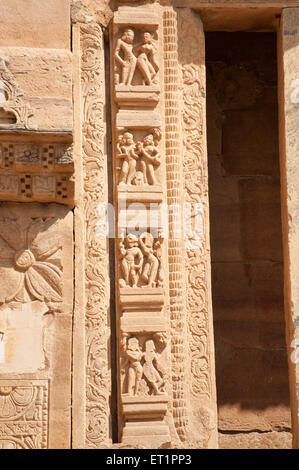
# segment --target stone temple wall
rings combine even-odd
[[[291,447],[291,428],[294,447],[298,446],[298,417],[296,383],[297,275],[297,211],[296,174],[298,103],[298,1],[245,2],[208,0],[139,1],[73,0],[0,0],[1,23],[0,42],[0,448],[218,448],[218,427],[221,447],[261,446],[260,439],[230,442],[224,437],[227,431],[285,432],[286,436],[278,445],[271,436],[267,446]],[[265,101],[260,108],[270,107],[268,122],[252,149],[253,161],[244,153],[242,162],[230,138],[240,124],[240,116],[227,107],[231,114],[223,136],[215,135],[207,142],[207,123],[216,121],[224,110],[213,106],[206,109],[206,98],[220,97],[223,86],[216,64],[206,62],[205,32],[224,30],[272,31],[278,38],[278,85],[264,72]],[[221,186],[215,155],[220,145],[230,178],[226,195],[229,199],[237,179],[244,198],[244,222],[249,212],[255,221],[256,237],[245,226],[244,235],[246,272],[259,291],[261,275],[274,283],[275,298],[263,298],[262,318],[246,317],[246,331],[236,315],[236,304],[229,306],[224,302],[233,272],[241,284],[242,278],[229,263],[224,274],[222,262],[235,257],[237,242],[231,239],[231,253],[224,252],[214,227],[214,220],[238,217],[227,204],[219,210],[213,189],[213,178]],[[240,421],[237,408],[229,410],[230,423],[221,400],[226,394],[237,403],[243,401],[242,388],[225,389],[221,338],[225,329],[235,331],[244,352],[238,356],[242,384],[246,379],[244,371],[259,359],[251,355],[257,323],[260,332],[278,328],[277,343],[267,346],[267,359],[280,379],[263,390],[263,414],[253,412],[247,420]],[[246,103],[245,119],[264,119]],[[283,396],[285,407],[272,410],[271,399]],[[279,96],[279,153],[277,140],[276,85]],[[253,86],[255,73],[251,64],[246,87]],[[212,296],[212,290],[220,281],[223,297]],[[208,71],[217,75],[213,92]],[[266,243],[272,265],[265,254],[259,251]],[[246,140],[235,139],[235,146],[246,146]],[[258,190],[260,204],[250,198]],[[262,93],[259,82],[251,95]],[[235,303],[243,295],[236,287]],[[216,333],[216,362],[214,354],[214,324]],[[274,218],[277,228],[266,229]],[[267,372],[267,360],[258,380]],[[262,262],[248,267],[253,258]],[[265,57],[265,68],[274,66]],[[237,237],[236,225],[230,236]],[[282,187],[279,198],[279,173]]]

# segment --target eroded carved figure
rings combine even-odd
[[[157,53],[157,48],[151,33],[149,32],[143,32],[143,41],[134,48],[134,51],[136,51],[137,57],[137,66],[141,73],[144,85],[149,85],[157,83],[156,80],[156,75],[159,70],[159,67],[156,55]]]
[[[120,286],[123,287],[127,286],[136,287],[140,276],[142,271],[143,255],[141,250],[138,245],[138,238],[133,234],[128,234],[125,238],[125,240],[121,239],[120,246],[121,264],[122,272],[124,279],[120,279]]]
[[[136,67],[137,59],[133,52],[134,31],[130,28],[126,28],[123,32],[122,36],[117,42],[114,56],[116,61],[120,64],[121,72],[121,84],[126,85],[131,85],[132,80],[135,72]]]
[[[141,78],[141,83],[136,83],[139,85],[146,85],[148,86],[157,83],[156,76],[159,70],[159,66],[157,58],[157,49],[156,42],[153,37],[153,34],[147,31],[142,33],[142,41],[139,43],[134,45],[135,32],[132,28],[125,28],[122,33],[121,36],[117,41],[114,53],[115,60],[118,65],[116,69],[120,68],[120,75],[116,70],[115,80],[116,84],[131,86],[137,70],[139,71]],[[121,78],[119,80],[119,74]]]
[[[157,354],[155,345],[154,341],[150,339],[145,342],[145,351],[143,354],[144,361],[143,368],[143,373],[145,377],[153,389],[153,393],[156,395],[164,393],[163,384],[164,386],[164,381],[161,374],[162,374],[161,369],[159,366]]]
[[[159,129],[153,129],[149,134],[145,135],[142,141],[138,141],[135,143],[133,134],[130,132],[124,132],[123,134],[119,135],[116,146],[117,152],[117,159],[123,159],[119,180],[119,184],[136,185],[136,186],[147,185],[153,185],[157,183],[157,179],[155,173],[155,169],[161,164],[161,155],[158,146],[158,142],[161,137],[161,133]]]
[[[123,160],[120,176],[119,182],[125,184],[132,184],[132,181],[135,175],[136,170],[136,166],[138,158],[138,154],[136,152],[136,145],[134,141],[133,134],[129,133],[130,132],[125,132],[121,137],[120,135],[118,140],[117,147],[119,151],[117,158],[122,158]]]
[[[153,288],[158,287],[162,287],[164,278],[162,266],[162,252],[161,248],[162,240],[160,234],[156,240],[156,241],[151,233],[145,232],[140,235],[139,239],[135,234],[129,234],[124,238],[123,236],[120,241],[121,271],[123,277],[120,281],[120,287],[148,287]]]
[[[142,377],[143,371],[141,364],[141,360],[143,355],[140,346],[139,342],[137,338],[133,337],[133,338],[128,339],[128,343],[126,351],[126,359],[123,365],[123,371],[128,364],[127,377],[127,393],[130,395],[137,395],[139,388],[140,381]]]
[[[159,395],[164,393],[164,381],[163,377],[164,373],[159,363],[158,357],[154,341],[150,339],[145,340],[144,345],[144,350],[143,352],[137,337],[132,337],[127,340],[127,346],[125,349],[125,358],[121,370],[123,377],[126,381],[126,385],[125,387],[127,395],[134,396],[143,394],[150,395]],[[143,384],[143,376],[147,382]]]

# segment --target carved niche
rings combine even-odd
[[[113,56],[114,96],[117,103],[128,104],[153,106],[158,102],[160,91],[160,66],[159,62],[160,58],[159,17],[156,11],[152,9],[145,10],[135,9],[128,7],[122,7],[114,14],[113,45]]]

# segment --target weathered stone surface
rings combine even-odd
[[[166,1],[116,0],[0,0],[2,26],[0,39],[0,448],[217,448],[219,439],[221,448],[291,448],[291,438],[298,447],[296,378],[295,351],[287,367],[293,344],[285,344],[296,339],[297,271],[298,248],[297,231],[297,137],[299,12],[299,1],[176,0]],[[276,31],[281,23],[279,63],[280,152],[278,146]],[[225,33],[244,30],[256,33]]]
[[[271,35],[240,34],[237,41],[232,34],[219,33],[215,36],[207,34],[208,93],[208,141],[210,145],[209,166],[210,184],[209,191],[211,218],[211,243],[213,294],[213,307],[215,334],[218,422],[219,429],[227,433],[223,439],[227,447],[244,445],[241,438],[233,440],[231,432],[241,431],[249,435],[256,430],[267,433],[279,429],[291,429],[290,416],[283,297],[283,277],[278,145],[277,138],[277,104],[275,78],[276,61],[275,54],[275,37]]]
[[[0,46],[15,46],[35,48],[41,47],[63,49],[70,49],[70,0],[33,0],[11,0],[8,2],[5,0],[1,0],[0,5],[2,26],[0,36]]]
[[[72,60],[71,53],[65,50],[17,47],[2,47],[0,51],[1,59],[5,61],[6,68],[12,76],[23,94],[22,99],[26,105],[30,108],[30,115],[28,119],[28,127],[36,131],[49,132],[71,133],[73,126],[72,103]]]
[[[246,433],[226,434],[219,433],[219,447],[222,449],[292,449],[292,432],[277,432],[273,431],[271,432],[265,432],[261,433],[255,432]]]
[[[66,448],[70,446],[71,360],[72,318],[72,231],[73,227],[72,214],[67,208],[53,204],[42,205],[32,204],[0,203],[0,236],[1,240],[0,265],[1,277],[10,281],[1,283],[0,298],[1,361],[0,366],[1,382],[9,380],[8,386],[17,391],[20,386],[20,399],[11,397],[16,407],[27,404],[21,400],[22,392],[28,397],[28,405],[32,400],[36,400],[36,410],[30,406],[28,412],[23,407],[21,418],[17,414],[15,419],[2,408],[1,422],[5,422],[5,418],[9,418],[17,427],[21,420],[33,420],[30,438],[25,434],[20,437],[17,430],[4,437],[13,441],[17,448]],[[34,429],[40,419],[43,423],[42,437],[39,428]],[[1,387],[0,397],[5,393]]]
[[[296,385],[299,381],[299,373],[297,353],[298,333],[297,313],[299,304],[298,288],[299,282],[298,264],[299,244],[298,201],[298,156],[299,148],[298,129],[299,115],[298,92],[299,65],[298,61],[299,43],[299,8],[283,10],[279,41],[280,119],[280,154],[282,190],[283,251],[284,249],[285,308],[287,327],[287,343],[289,354],[290,383],[294,440],[294,444],[297,448],[299,444],[298,411],[298,398]]]

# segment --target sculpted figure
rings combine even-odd
[[[126,352],[126,358],[125,362],[123,366],[123,371],[128,363],[127,382],[127,393],[131,396],[137,395],[140,382],[143,373],[143,369],[141,363],[143,353],[142,352],[139,343],[138,339],[135,337],[131,337],[128,341]]]
[[[136,288],[142,268],[143,260],[143,255],[138,245],[138,238],[133,234],[128,234],[125,239],[125,242],[121,241],[120,244],[121,266],[122,271],[124,279],[120,281],[121,287],[130,286]]]
[[[143,84],[147,85],[151,85],[156,82],[155,79],[157,73],[159,69],[159,67],[156,56],[157,51],[156,46],[150,32],[144,32],[143,37],[143,41],[134,48],[134,51],[136,51],[137,57],[137,66],[142,76],[143,80]]]
[[[149,134],[143,138],[143,142],[138,142],[137,146],[137,151],[140,156],[140,168],[143,174],[145,184],[153,185],[157,183],[154,171],[154,167],[159,166],[161,162],[161,158],[160,153],[155,142],[153,134]]]
[[[143,366],[143,373],[146,378],[153,389],[155,395],[161,394],[164,392],[161,389],[164,383],[163,379],[157,369],[158,365],[157,357],[155,345],[153,340],[147,340],[145,343],[145,351],[143,354],[144,363]]]
[[[126,85],[131,85],[134,74],[136,67],[137,59],[133,52],[134,31],[128,27],[124,31],[121,37],[117,42],[114,55],[116,61],[120,64],[121,70],[121,84]]]
[[[146,282],[146,287],[156,287],[156,279],[158,271],[159,266],[159,262],[157,258],[154,253],[154,247],[153,249],[154,240],[153,236],[149,233],[145,232],[140,235],[139,242],[142,251],[145,257],[145,263],[142,272],[141,276],[142,280]]]
[[[121,170],[119,183],[126,184],[132,184],[132,181],[135,176],[136,170],[136,166],[138,158],[138,155],[135,150],[136,145],[134,141],[133,135],[129,132],[125,132],[121,137],[120,135],[117,144],[117,152],[118,150],[117,158],[123,158],[123,162]]]

